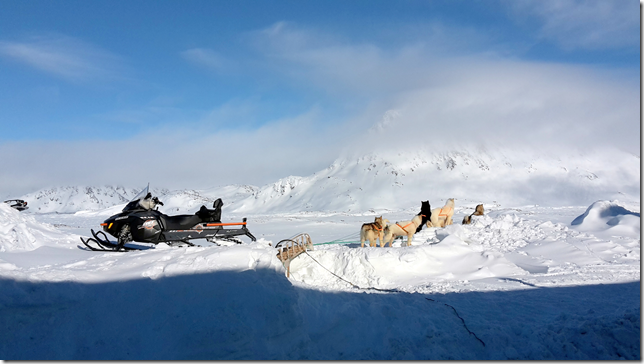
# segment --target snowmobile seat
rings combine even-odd
[[[200,209],[196,214],[198,216],[203,220],[201,221],[208,222],[221,223],[221,207],[223,204],[222,200],[219,197],[213,204],[213,209],[207,209],[203,204]]]
[[[164,220],[166,229],[171,230],[180,230],[189,229],[193,227],[198,223],[203,222],[201,218],[195,214],[196,215],[186,215],[166,216]]]

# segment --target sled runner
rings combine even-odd
[[[183,215],[169,216],[158,211],[158,205],[164,205],[157,197],[152,197],[148,186],[130,201],[124,208],[121,213],[111,216],[101,224],[103,231],[94,232],[92,228],[92,238],[81,238],[82,244],[94,251],[118,251],[141,250],[149,249],[151,247],[132,244],[132,242],[157,244],[162,242],[171,245],[183,244],[193,246],[190,240],[203,239],[219,245],[220,241],[241,244],[241,241],[233,237],[244,235],[256,242],[256,239],[247,228],[246,217],[242,222],[224,223],[220,222],[222,201],[218,198],[213,204],[213,209],[208,209],[203,205],[199,211],[192,215]],[[116,238],[116,242],[110,241],[105,232]],[[226,228],[233,226],[236,228]]]

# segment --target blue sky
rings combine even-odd
[[[129,184],[125,177],[96,172],[89,179],[86,167],[110,156],[122,159],[121,166],[135,181],[147,179],[129,155],[154,150],[165,163],[187,176],[180,184],[193,183],[195,188],[224,183],[262,184],[290,174],[306,175],[326,166],[363,131],[381,125],[387,110],[400,110],[399,126],[414,128],[432,121],[433,136],[445,141],[458,130],[439,126],[476,121],[500,140],[518,141],[525,137],[525,128],[535,128],[533,135],[575,146],[597,143],[618,146],[639,154],[640,8],[634,1],[80,1],[4,1],[0,3],[0,156],[0,167],[30,179],[4,188],[35,188],[45,184],[110,183]],[[223,160],[237,153],[252,171],[236,167],[232,176],[201,177],[191,174],[197,164],[186,162],[195,155]],[[480,142],[474,133],[459,136],[459,141]],[[45,172],[20,171],[26,165]],[[440,108],[458,99],[453,108]],[[160,171],[155,177],[170,182]],[[5,172],[4,180],[18,178]],[[610,123],[610,133],[601,131]]]

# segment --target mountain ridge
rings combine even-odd
[[[169,190],[152,188],[152,192],[164,202],[163,210],[169,212],[194,212],[202,204],[207,206],[217,198],[223,198],[225,210],[236,213],[260,213],[314,211],[331,211],[354,212],[384,209],[402,209],[418,205],[420,200],[429,200],[432,206],[440,206],[448,198],[457,198],[457,204],[474,206],[479,203],[575,205],[586,205],[598,199],[630,198],[639,199],[640,166],[638,157],[628,153],[615,151],[598,151],[586,154],[542,155],[501,149],[491,152],[486,150],[433,152],[418,150],[410,152],[386,152],[340,157],[326,168],[307,176],[288,176],[261,187],[249,185],[230,185],[204,189]],[[120,186],[112,187],[71,186],[62,188],[41,190],[22,197],[29,202],[32,212],[71,212],[102,209],[126,202],[140,190]]]

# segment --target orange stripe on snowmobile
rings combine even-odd
[[[109,224],[107,223],[101,223],[100,226],[106,226]]]
[[[240,222],[236,223],[211,223],[204,225],[208,227],[217,226],[223,226],[240,225],[245,225],[248,223],[244,222]]]

